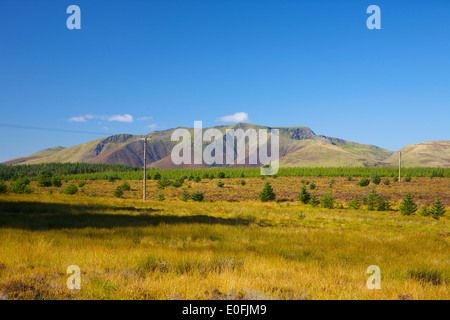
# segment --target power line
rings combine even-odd
[[[0,123],[0,127],[6,127],[19,129],[36,130],[44,131],[61,132],[70,133],[87,134],[104,135],[108,135],[108,133],[102,132],[103,133],[97,132],[84,131],[70,130],[62,129],[50,128],[38,127],[28,126],[16,125],[6,124]]]

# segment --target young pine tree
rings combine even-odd
[[[275,200],[276,196],[269,182],[266,182],[266,183],[262,191],[259,195],[259,199],[264,202],[268,201]]]
[[[422,216],[426,216],[430,215],[430,212],[427,206],[425,205],[423,206],[419,209],[418,214]]]
[[[299,193],[298,198],[302,203],[306,204],[310,201],[311,197],[309,193],[307,191],[305,187],[302,187],[301,190],[300,195]]]
[[[312,207],[316,207],[320,204],[320,200],[318,198],[316,194],[313,194],[311,197],[311,198],[309,202],[310,203]]]
[[[323,208],[332,209],[334,206],[334,199],[330,193],[325,193],[327,194],[324,194],[321,200],[321,207]]]
[[[372,189],[365,200],[366,205],[368,210],[371,211],[375,210],[380,201],[380,197],[376,191],[374,190],[376,189]]]
[[[357,210],[359,209],[361,205],[359,200],[355,197],[348,203],[348,207],[352,209]]]
[[[433,205],[430,209],[430,213],[432,217],[433,218],[437,220],[445,214],[445,207],[442,203],[439,197],[437,197]]]
[[[417,206],[414,201],[412,195],[408,192],[405,196],[405,198],[403,199],[401,204],[399,208],[402,215],[409,215],[414,214],[415,211],[416,213],[417,207]]]
[[[182,201],[187,202],[191,197],[190,193],[189,193],[185,188],[181,194],[181,197],[180,197]]]

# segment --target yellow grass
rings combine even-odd
[[[0,298],[19,299],[242,299],[450,299],[450,235],[448,214],[439,220],[418,216],[400,216],[398,212],[375,212],[316,208],[296,202],[280,203],[261,203],[257,201],[185,203],[178,200],[141,202],[137,200],[67,195],[51,194],[15,195],[7,194],[0,197]],[[369,275],[365,272],[370,265],[379,265],[382,277],[380,290],[370,290],[365,286]],[[81,290],[68,290],[66,268],[75,264],[81,268]]]

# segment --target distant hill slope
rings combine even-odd
[[[273,128],[243,123],[233,125],[213,127],[225,134],[226,129],[279,129],[280,135],[280,166],[293,166],[336,167],[343,166],[395,166],[397,153],[372,145],[362,144],[322,135],[316,135],[310,128],[302,127]],[[140,136],[128,134],[119,134],[86,143],[68,148],[58,147],[44,150],[29,156],[14,159],[4,162],[4,164],[33,164],[51,162],[81,162],[92,163],[125,164],[135,166],[143,166],[143,143]],[[449,159],[450,141],[436,141],[404,147],[404,166],[427,166],[446,167],[450,166]],[[172,163],[170,157],[172,148],[179,142],[172,142],[170,138],[173,131],[177,128],[167,130],[151,132],[148,136],[147,159],[149,167],[168,168],[181,168]],[[207,166],[203,165],[188,165],[184,167],[192,167]],[[193,128],[185,128],[190,131],[193,137]]]
[[[410,167],[450,167],[450,140],[439,140],[407,145],[398,151],[402,151],[402,165]],[[384,161],[389,165],[394,166],[398,166],[399,155],[398,153],[394,153]]]
[[[57,147],[44,149],[34,154],[28,156],[12,159],[5,162],[3,162],[3,164],[8,165],[12,165],[16,164],[27,163],[32,160],[37,159],[41,159],[47,157],[65,149],[64,147],[58,146]]]

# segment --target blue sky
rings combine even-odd
[[[98,1],[72,0],[38,1],[2,0],[0,14],[0,103],[2,124],[50,128],[77,132],[42,131],[0,126],[0,161],[30,154],[45,148],[60,145],[67,147],[117,133],[141,134],[179,126],[193,126],[194,120],[202,120],[205,127],[230,122],[234,117],[222,118],[239,112],[248,114],[247,122],[271,126],[307,126],[317,133],[396,150],[407,144],[433,140],[450,140],[450,98],[450,1],[442,0],[419,1],[356,1],[220,0]],[[366,27],[367,7],[373,3],[381,8],[381,30],[370,30]],[[67,30],[67,7],[73,3],[81,8],[81,30]]]

